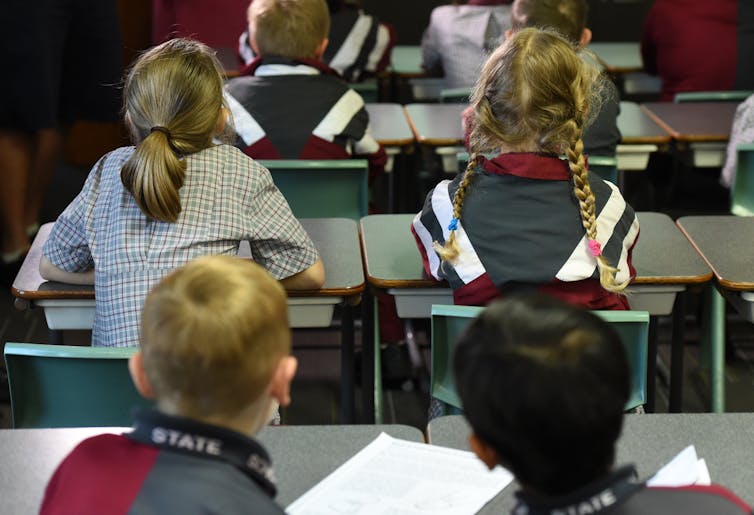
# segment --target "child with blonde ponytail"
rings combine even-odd
[[[629,309],[623,291],[635,272],[631,264],[631,252],[639,233],[637,217],[613,185],[588,172],[588,159],[583,152],[582,133],[591,113],[599,111],[600,73],[581,60],[572,44],[554,32],[526,29],[514,33],[487,61],[471,97],[470,161],[466,171],[451,181],[441,181],[427,197],[424,208],[415,218],[412,226],[427,273],[452,285],[456,304],[484,305],[496,297],[524,290],[536,290],[591,309]],[[492,153],[499,154],[491,160],[483,156]]]
[[[236,255],[241,239],[250,241],[253,257],[288,289],[317,289],[324,283],[324,271],[316,249],[274,184],[268,171],[231,145],[213,143],[214,138],[224,133],[228,112],[223,97],[223,81],[220,66],[213,52],[200,42],[176,38],[145,52],[136,62],[126,78],[124,93],[124,117],[135,146],[116,149],[102,157],[91,171],[81,192],[58,218],[45,245],[39,271],[44,278],[63,282],[95,285],[96,305],[92,344],[96,346],[136,346],[139,340],[139,314],[148,291],[172,270],[202,255]]]

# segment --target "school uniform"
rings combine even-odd
[[[236,146],[255,159],[332,159],[367,158],[371,178],[383,172],[387,159],[386,153],[370,133],[368,116],[363,99],[340,78],[335,71],[317,60],[271,57],[259,57],[242,70],[242,76],[230,80],[226,86],[226,98],[233,116]]]
[[[751,514],[752,510],[747,504],[730,491],[718,485],[706,486],[695,485],[675,488],[647,487],[645,483],[636,481],[636,470],[631,466],[625,466],[617,469],[605,477],[566,495],[551,497],[534,495],[520,491],[516,493],[518,502],[512,513],[516,515],[573,515],[590,514],[631,515],[635,514],[650,515],[680,514],[695,515],[704,515],[713,514],[720,515]]]
[[[142,305],[149,290],[170,272],[197,257],[205,255],[237,255],[240,240],[249,240],[253,259],[277,279],[289,277],[310,267],[319,259],[316,248],[273,183],[269,171],[230,145],[217,145],[187,156],[185,179],[179,191],[182,209],[175,224],[149,219],[139,208],[131,193],[124,188],[120,175],[121,168],[134,151],[134,147],[123,147],[107,154],[94,166],[79,194],[58,218],[43,249],[43,254],[54,265],[68,272],[83,272],[94,268],[96,304],[92,338],[92,346],[135,346],[139,344],[139,324]]]
[[[151,409],[137,412],[133,431],[121,435],[103,434],[84,440],[59,465],[47,486],[40,513],[46,515],[79,513],[151,513],[212,514],[284,514],[282,508],[273,501],[276,491],[274,474],[270,458],[265,449],[254,439],[232,430],[181,417],[170,416]]]
[[[423,210],[414,217],[412,227],[426,272],[437,280],[447,280],[453,291],[455,304],[485,305],[497,297],[521,291],[538,291],[590,309],[629,309],[625,296],[606,291],[601,287],[595,258],[590,251],[574,194],[568,163],[553,155],[529,153],[505,153],[489,161],[481,157],[465,196],[461,217],[457,225],[456,240],[461,250],[456,264],[442,262],[433,248],[433,242],[444,244],[448,236],[453,210],[453,199],[463,174],[459,174],[453,181],[443,180],[428,194]],[[623,282],[636,275],[631,260],[631,252],[639,233],[638,219],[615,186],[591,174],[590,182],[596,201],[597,238],[609,263],[618,268],[617,282]]]
[[[616,149],[621,140],[622,136],[617,124],[617,118],[620,112],[620,97],[616,85],[606,76],[600,94],[600,101],[599,110],[594,118],[585,126],[583,135],[584,151],[587,155],[614,157],[616,153]]]
[[[375,17],[367,14],[363,11],[352,6],[345,6],[341,10],[330,14],[330,29],[328,37],[329,41],[322,60],[349,82],[357,82],[385,70],[390,63],[391,52],[397,38],[392,26],[382,23]],[[245,65],[257,58],[250,44],[248,29],[240,37],[238,43],[238,54]]]

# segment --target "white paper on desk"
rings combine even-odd
[[[684,449],[647,481],[647,485],[651,487],[675,487],[686,486],[695,484],[704,485],[709,485],[711,482],[705,460],[697,457],[695,446],[691,445]]]
[[[289,515],[384,514],[408,515],[417,514],[438,514],[457,515],[475,513],[514,479],[508,471],[499,467],[491,472],[470,452],[396,439],[382,433],[370,444],[288,507],[286,511]]]

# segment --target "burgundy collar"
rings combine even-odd
[[[480,155],[480,164],[486,172],[498,175],[510,175],[532,179],[569,181],[571,178],[571,172],[567,162],[552,154],[530,153],[523,153],[514,152],[510,153],[503,153],[489,160]]]
[[[239,72],[241,76],[253,76],[259,67],[266,64],[280,64],[294,66],[302,64],[317,69],[323,75],[332,75],[340,78],[341,77],[336,70],[332,69],[320,60],[304,58],[300,59],[293,59],[285,57],[271,56],[257,56],[250,62],[241,68]]]

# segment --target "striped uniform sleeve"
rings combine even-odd
[[[265,131],[254,118],[234,96],[227,86],[224,96],[232,115],[233,123],[233,127],[236,137],[236,146],[240,148],[248,148],[263,139],[266,135]]]

